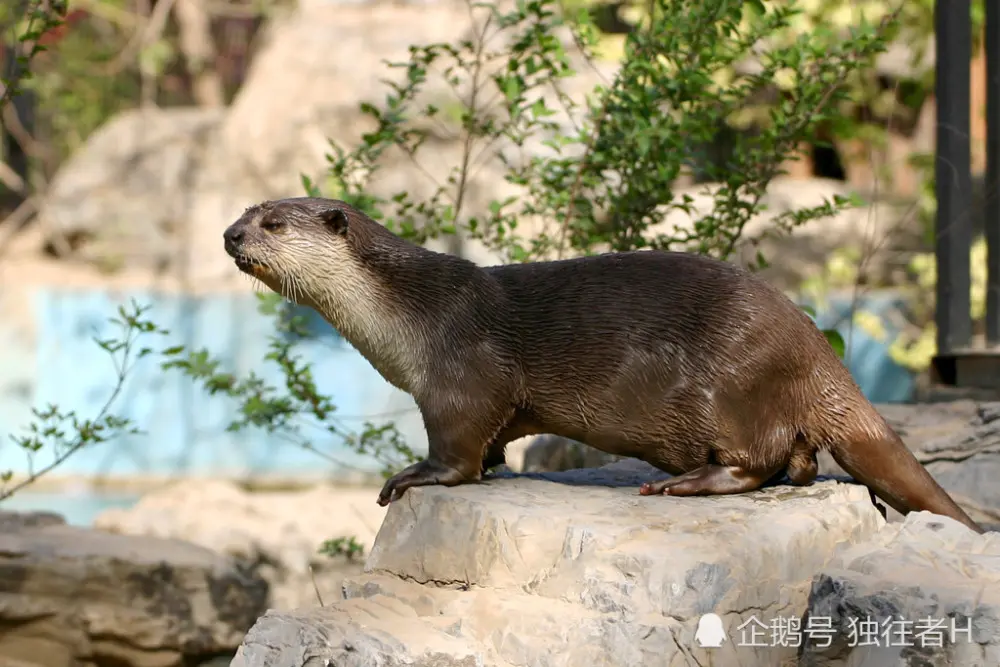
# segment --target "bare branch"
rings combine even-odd
[[[210,27],[210,17],[202,0],[175,0],[174,13],[180,32],[179,36],[181,50],[185,57],[187,68],[193,78],[193,94],[198,105],[207,108],[219,108],[225,105],[224,89],[222,80],[215,67],[217,53]]]

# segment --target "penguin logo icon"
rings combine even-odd
[[[727,638],[724,630],[721,617],[714,613],[706,613],[699,620],[695,638],[700,648],[720,648]]]

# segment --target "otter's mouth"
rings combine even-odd
[[[234,257],[235,266],[241,271],[250,275],[259,276],[263,274],[268,274],[272,271],[269,266],[261,261],[250,258],[244,255],[238,255]]]

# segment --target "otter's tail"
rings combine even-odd
[[[873,490],[878,497],[902,514],[922,510],[950,517],[966,525],[978,533],[984,532],[933,478],[914,456],[895,432],[883,420],[883,427],[874,432],[860,434],[856,432],[851,436],[830,444],[829,451],[838,464],[855,479]]]

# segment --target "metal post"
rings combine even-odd
[[[1000,0],[985,0],[985,42],[987,99],[986,106],[987,136],[987,159],[986,180],[984,189],[985,195],[984,227],[987,246],[986,339],[987,346],[1000,346]]]
[[[935,92],[937,113],[936,136],[935,183],[937,205],[935,226],[937,268],[936,313],[938,355],[947,355],[971,343],[970,281],[970,254],[972,232],[970,143],[971,29],[970,0],[938,0],[935,4],[936,59]]]

